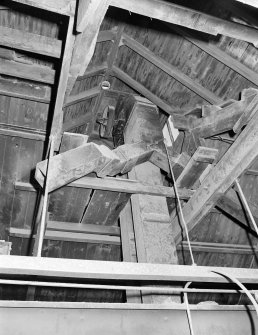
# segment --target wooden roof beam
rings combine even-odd
[[[217,165],[213,167],[209,173],[195,193],[184,207],[183,210],[184,217],[189,231],[195,227],[207,214],[215,205],[219,197],[227,191],[234,182],[250,165],[258,155],[258,96],[256,96],[256,113],[252,119],[232,145],[217,164]],[[179,218],[178,217],[174,219],[175,235],[176,240],[185,234],[181,230]]]
[[[182,26],[213,35],[217,35],[220,34],[234,38],[243,40],[253,44],[254,46],[258,47],[258,32],[256,29],[237,23],[228,21],[185,7],[159,0],[111,0],[110,5],[138,14],[170,23]]]
[[[181,35],[190,42],[197,46],[199,48],[213,57],[242,76],[247,79],[254,84],[258,86],[258,77],[256,73],[245,65],[236,59],[232,57],[222,50],[215,45],[209,42],[203,41],[190,32],[168,24],[167,26]]]
[[[84,74],[93,55],[97,41],[99,31],[100,27],[109,5],[109,0],[104,0],[84,1],[80,0],[78,8],[77,28],[81,33],[76,36],[73,50],[71,63],[69,73],[69,78],[68,83],[66,89],[65,97],[68,98],[76,80],[78,76],[82,76]]]
[[[228,283],[228,280],[215,272],[223,272],[237,279],[244,284],[257,284],[258,280],[258,269],[234,268],[178,265],[168,264],[154,264],[142,263],[120,262],[108,262],[72,259],[58,258],[51,258],[43,257],[39,258],[26,256],[12,256],[0,255],[0,273],[8,275],[31,275],[47,277],[70,278],[81,278],[91,280],[106,280],[110,282],[115,281],[119,281],[128,283],[128,281],[153,282],[157,282],[157,284],[183,281],[184,282],[199,282]]]
[[[120,45],[125,45],[132,50],[137,53],[151,63],[175,79],[208,102],[212,104],[219,104],[223,102],[223,101],[213,93],[205,88],[178,69],[160,57],[155,55],[153,52],[138,42],[127,35],[123,34],[122,39]]]

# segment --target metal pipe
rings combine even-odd
[[[47,282],[34,281],[18,280],[0,279],[0,284],[16,285],[37,286],[53,287],[68,288],[92,289],[125,290],[130,290],[151,291],[155,291],[168,293],[172,294],[185,293],[222,293],[235,294],[246,293],[242,290],[232,289],[209,289],[187,288],[179,288],[161,287],[143,286],[109,285],[87,284],[69,283]],[[258,290],[250,290],[249,292],[253,294],[258,293]]]
[[[251,211],[245,196],[240,185],[238,180],[236,178],[235,182],[237,189],[238,192],[240,196],[246,210],[250,218],[255,230],[258,236],[258,228]]]

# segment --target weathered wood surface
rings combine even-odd
[[[164,158],[167,162],[167,158],[160,152],[156,150],[157,145],[151,146],[142,142],[137,143],[126,144],[112,150],[102,145],[98,145],[93,143],[89,143],[60,154],[53,157],[53,164],[50,169],[50,192],[57,188],[69,183],[92,172],[96,172],[98,176],[102,177],[107,175],[112,176],[119,174],[119,173],[124,174],[131,170],[135,166],[150,160],[153,163],[162,168],[164,167]],[[41,186],[43,185],[46,168],[46,161],[41,161],[37,166],[35,177]],[[155,160],[151,160],[152,155],[155,150],[157,151]],[[168,163],[166,163],[166,168],[168,168]]]
[[[251,43],[255,46],[257,46],[257,35],[256,29],[233,22],[228,21],[209,15],[191,9],[167,2],[155,0],[141,0],[140,2],[136,0],[132,0],[129,2],[125,0],[111,0],[110,5],[118,7],[129,11],[135,13],[153,18],[170,23],[182,26],[209,34],[214,35],[222,34],[233,38],[240,39]],[[195,21],[192,17],[196,17]]]
[[[213,104],[218,104],[223,101],[215,95],[204,87],[202,87],[199,83],[195,82],[191,78],[180,71],[174,66],[173,66],[163,59],[157,56],[147,48],[130,37],[128,35],[124,34],[121,41],[121,45],[125,45],[143,57],[150,62],[169,75],[174,78],[182,84],[187,87],[205,100]]]

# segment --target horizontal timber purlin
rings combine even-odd
[[[170,105],[169,105],[149,90],[147,89],[141,84],[131,77],[126,73],[122,70],[116,66],[112,66],[112,74],[118,79],[122,81],[129,86],[144,96],[164,111],[169,114],[173,114],[173,110]]]
[[[171,25],[167,25],[170,29],[175,31],[181,35],[186,39],[216,59],[242,76],[247,79],[254,84],[258,86],[258,78],[257,74],[252,70],[236,59],[232,57],[222,50],[209,42],[202,41],[202,39],[194,36],[194,34]]]
[[[121,192],[133,194],[146,194],[159,196],[172,197],[174,198],[175,196],[173,188],[169,187],[153,185],[144,184],[134,180],[130,180],[114,178],[111,177],[101,178],[84,177],[65,186],[84,188],[117,192]],[[15,188],[21,190],[36,191],[32,184],[17,181],[15,184]],[[178,192],[181,199],[187,199],[191,197],[194,193],[194,191],[186,189],[179,189]]]
[[[170,64],[166,61],[160,57],[155,55],[153,52],[138,42],[127,35],[124,34],[122,37],[121,44],[125,45],[132,50],[140,55],[147,60],[166,73],[178,81],[183,85],[187,87],[208,102],[212,104],[219,104],[223,101],[210,91],[205,88],[185,74],[177,69],[176,67]]]
[[[251,255],[258,252],[258,251],[257,247],[252,247],[249,245],[226,244],[220,243],[198,242],[197,242],[191,242],[191,248],[193,252],[221,253],[230,254],[247,254]],[[189,251],[189,247],[187,242],[186,241],[182,241],[181,243],[177,245],[177,250],[180,251]]]
[[[25,79],[43,83],[52,84],[54,83],[55,75],[55,70],[52,69],[46,66],[40,66],[35,64],[31,65],[12,61],[1,59],[0,60],[0,74],[3,74],[9,76]]]
[[[34,53],[48,56],[56,58],[60,58],[61,54],[61,50],[62,44],[61,40],[51,38],[44,36],[6,27],[1,26],[0,45],[6,46],[20,50],[27,51]]]
[[[212,35],[216,35],[220,34],[234,38],[243,40],[251,43],[255,46],[257,46],[257,30],[253,28],[237,23],[228,21],[188,8],[163,1],[157,0],[129,0],[131,1],[123,0],[111,0],[110,5],[127,10],[131,12],[135,13],[170,23],[186,27]]]
[[[32,275],[48,277],[71,278],[79,278],[92,280],[125,281],[154,282],[156,281],[160,284],[174,281],[193,282],[201,282],[228,283],[227,279],[214,272],[222,272],[238,279],[244,284],[257,284],[258,280],[258,269],[233,268],[217,267],[190,266],[184,265],[158,264],[115,262],[92,261],[72,259],[54,258],[37,258],[25,256],[4,256],[0,255],[0,274],[13,275]]]
[[[90,234],[106,235],[115,236],[120,236],[120,228],[116,226],[108,226],[92,224],[72,223],[71,222],[49,221],[48,220],[47,226],[48,230],[64,231],[69,232],[78,232]]]
[[[120,245],[121,243],[120,237],[116,236],[99,234],[94,234],[92,233],[88,234],[84,232],[72,232],[49,230],[48,228],[45,232],[44,239],[53,240],[86,243],[100,243],[116,245]],[[29,229],[19,228],[15,228],[11,227],[9,231],[10,236],[24,238],[31,238],[31,237],[35,238],[35,235],[32,236],[32,231]]]

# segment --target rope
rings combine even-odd
[[[189,327],[190,329],[190,334],[193,335],[194,335],[192,319],[191,314],[190,308],[188,300],[188,296],[187,293],[184,293],[184,300],[186,307],[187,314]],[[184,288],[186,289],[190,286],[191,282],[190,282],[186,283],[186,284]]]
[[[168,160],[174,188],[175,194],[177,201],[179,209],[179,211],[184,228],[187,241],[191,259],[192,265],[196,266],[197,264],[195,263],[193,254],[190,241],[187,225],[185,221],[180,200],[176,183],[175,178],[172,167],[171,162],[169,156],[168,149],[164,138],[164,143]],[[169,135],[172,136],[172,132],[170,127],[169,122],[167,122],[168,132],[169,130]]]

